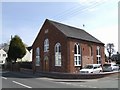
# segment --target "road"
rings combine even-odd
[[[78,79],[74,80],[76,79],[55,79],[44,77],[40,77],[40,76],[38,77],[31,74],[28,74],[16,72],[3,71],[5,72],[2,72],[2,88],[118,88],[118,80],[120,80],[120,77],[118,77],[118,74],[111,75],[107,77],[99,79],[94,79],[90,80],[82,79],[83,80]]]

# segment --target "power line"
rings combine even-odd
[[[77,13],[83,14],[87,12],[84,12],[90,9],[94,8],[102,4],[103,3],[98,3],[100,4],[96,4],[91,6],[87,8],[85,8],[81,10],[77,10],[70,13],[66,13],[68,14],[62,16],[56,19],[60,20],[64,20],[65,16],[67,16],[67,18],[73,16],[74,14],[74,16],[79,14]]]
[[[58,18],[56,19],[60,18],[65,15],[71,14],[71,11],[73,13],[78,11],[79,9],[79,11],[85,9],[87,7],[80,5],[82,6],[74,7],[76,8],[71,8],[67,10],[63,11],[63,12],[58,14],[51,18]],[[91,5],[94,4],[96,4],[96,1],[95,3],[91,3]]]
[[[53,19],[56,19],[58,20],[61,21],[65,19],[65,16],[67,16],[66,20],[69,17],[74,15],[78,15],[79,12],[80,14],[85,14],[86,12],[84,12],[95,7],[99,6],[103,4],[106,2],[98,3],[98,2],[95,2],[95,3],[92,2],[92,3],[90,3],[91,5],[89,5],[89,7],[86,8],[81,6],[81,7],[74,8],[69,11],[65,10],[64,12],[66,12],[66,13],[64,13],[62,12],[62,14],[60,14],[53,17]],[[67,12],[66,11],[67,11]]]
[[[74,5],[73,7],[68,9],[64,11],[59,13],[52,17],[50,18],[58,18],[62,16],[70,13],[79,9],[82,9],[80,10],[84,9],[83,5],[78,4],[80,5],[76,7]],[[89,4],[94,4],[96,3],[92,3],[90,1]],[[87,2],[87,3],[88,3],[88,2]]]

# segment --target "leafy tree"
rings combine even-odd
[[[26,53],[26,50],[24,45],[20,37],[16,35],[11,39],[9,48],[8,53],[8,61],[11,62],[15,62],[15,64],[18,57],[20,59],[23,58]]]
[[[112,54],[113,54],[114,50],[114,44],[112,43],[108,43],[107,46],[107,51],[109,55],[109,59],[110,59]]]

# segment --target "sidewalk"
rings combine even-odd
[[[53,72],[37,72],[33,74],[32,70],[24,69],[19,70],[23,73],[24,73],[35,76],[40,77],[44,77],[56,79],[96,79],[105,77],[109,75],[114,74],[120,73],[120,72],[115,71],[113,72],[104,72],[97,74],[78,74],[80,73],[75,74],[67,73]]]

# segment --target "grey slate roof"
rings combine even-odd
[[[60,23],[46,19],[52,24],[63,33],[68,37],[73,38],[84,40],[98,43],[103,44],[105,43],[103,43],[88,33],[84,30],[82,29],[77,28],[70,26]]]

